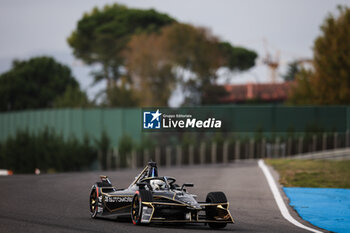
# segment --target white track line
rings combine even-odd
[[[258,162],[259,167],[260,167],[264,174],[266,178],[273,195],[282,215],[284,218],[296,226],[316,233],[322,233],[321,231],[308,227],[302,224],[293,218],[290,214],[282,198],[278,188],[268,168],[265,164],[263,160],[260,159]]]

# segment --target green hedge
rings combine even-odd
[[[95,148],[87,137],[81,142],[73,137],[66,141],[61,135],[56,133],[52,130],[46,129],[37,134],[32,134],[27,131],[18,131],[15,137],[10,137],[0,145],[0,168],[3,168],[12,170],[16,173],[34,173],[35,168],[39,168],[43,172],[51,172],[74,171],[89,170],[91,166],[97,159],[97,148]]]

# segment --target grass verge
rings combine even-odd
[[[350,161],[339,161],[317,160],[298,160],[276,159],[268,159],[264,161],[270,165],[279,172],[280,178],[279,182],[286,187],[311,187],[334,188],[350,188]]]

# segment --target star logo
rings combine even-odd
[[[147,111],[143,112],[143,128],[146,129],[160,129],[161,127],[161,120],[160,120],[162,113],[159,112],[159,109],[156,109],[158,110],[154,112],[152,111]]]
[[[161,116],[161,113],[159,113],[159,109],[156,109],[158,110],[154,113],[151,113],[151,114],[153,117],[151,121],[152,122],[157,119],[158,122],[159,120],[159,116]]]

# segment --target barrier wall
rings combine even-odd
[[[141,128],[142,126],[141,113],[142,109],[138,108],[95,108],[93,109],[51,109],[0,113],[0,141],[5,141],[10,135],[14,136],[18,130],[28,130],[33,133],[41,131],[46,127],[51,128],[60,133],[66,138],[74,136],[81,141],[86,133],[91,138],[100,138],[102,132],[105,130],[111,140],[112,147],[116,147],[122,135],[127,134],[132,137],[134,141],[139,142],[142,136]],[[237,105],[239,106],[209,107],[198,107],[195,109],[202,109],[209,115],[214,112],[223,117],[223,121],[229,123],[233,132],[240,132],[244,131],[255,132],[260,129],[263,129],[264,133],[271,132],[271,129],[285,129],[284,133],[288,129],[292,129],[297,132],[302,132],[309,125],[310,131],[314,126],[309,124],[310,121],[320,131],[324,130],[336,132],[344,132],[349,129],[350,121],[350,106],[314,106],[304,107],[272,106],[249,106]]]
[[[33,133],[35,133],[45,129],[45,127],[52,129],[61,134],[67,139],[71,136],[74,136],[81,141],[86,133],[91,138],[100,138],[102,132],[105,130],[111,140],[112,145],[116,146],[120,138],[123,134],[127,134],[137,141],[141,138],[141,132],[140,109],[100,109],[55,109],[13,112],[0,114],[0,141],[4,141],[10,136],[14,136],[18,130],[28,130]]]

